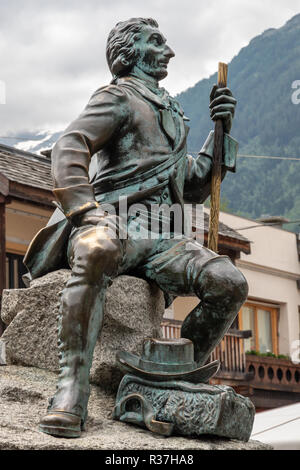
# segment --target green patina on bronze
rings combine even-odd
[[[103,324],[103,306],[106,288],[114,277],[123,273],[131,274],[155,281],[165,294],[167,302],[179,295],[196,294],[201,302],[184,321],[181,335],[194,343],[195,360],[200,367],[204,365],[211,352],[225,334],[247,296],[247,282],[227,257],[219,256],[184,234],[179,241],[171,231],[168,238],[162,230],[157,237],[140,238],[135,235],[138,231],[142,234],[146,227],[141,217],[133,216],[123,219],[120,214],[105,214],[103,204],[110,203],[117,207],[120,196],[128,196],[128,206],[141,201],[145,207],[164,204],[203,203],[210,193],[213,139],[212,132],[195,159],[187,155],[186,141],[188,130],[187,119],[179,104],[158,82],[167,76],[167,64],[174,54],[154,20],[135,18],[116,25],[108,37],[107,58],[113,77],[111,84],[98,89],[78,118],[70,124],[53,149],[52,156],[53,191],[59,206],[46,226],[32,241],[24,260],[32,279],[62,267],[71,267],[72,275],[61,295],[58,333],[60,356],[60,375],[56,392],[49,406],[48,415],[41,421],[41,430],[51,434],[77,437],[85,419],[89,394],[89,372],[96,340]],[[236,102],[229,89],[215,89],[211,99],[211,119],[221,119],[224,124],[224,157],[222,167],[222,178],[228,170],[234,171],[238,143],[229,135]],[[128,230],[128,239],[114,238],[115,228],[125,226]]]
[[[202,366],[194,361],[194,352],[193,343],[187,339],[165,339],[145,338],[143,345],[143,351],[140,357],[136,355],[122,351],[117,354],[117,361],[120,367],[126,374],[119,386],[113,415],[114,419],[135,424],[161,435],[181,434],[186,436],[208,434],[247,441],[251,434],[255,412],[255,408],[250,399],[236,394],[232,388],[227,386],[212,386],[207,383],[217,373],[220,365],[218,360]]]

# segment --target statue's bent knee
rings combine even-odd
[[[100,281],[103,274],[110,276],[116,273],[118,266],[122,259],[122,246],[120,240],[110,238],[103,233],[99,234],[99,229],[96,227],[87,230],[82,233],[77,235],[72,241],[72,244],[70,249],[69,262],[72,269],[73,273],[84,275],[86,279],[94,282],[97,278]]]
[[[228,257],[222,256],[209,260],[201,269],[196,279],[194,287],[195,292],[199,297],[202,300],[209,302],[217,302],[219,301],[228,305],[237,304],[241,304],[246,300],[248,292],[248,284],[243,274],[236,268]]]

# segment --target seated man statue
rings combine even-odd
[[[201,301],[183,322],[181,335],[194,343],[195,361],[204,366],[210,354],[229,328],[246,298],[248,289],[246,280],[227,256],[220,256],[184,233],[178,238],[178,229],[172,226],[168,237],[163,229],[152,235],[149,231],[148,211],[152,205],[183,206],[184,201],[202,204],[210,193],[212,162],[213,132],[196,158],[187,155],[186,142],[187,133],[186,118],[178,102],[157,84],[167,76],[167,65],[174,54],[154,19],[133,18],[116,25],[109,35],[107,45],[107,61],[113,77],[111,84],[100,88],[95,92],[84,110],[59,139],[52,151],[52,171],[55,196],[59,206],[46,227],[40,231],[31,244],[24,260],[32,279],[63,267],[70,267],[72,274],[61,294],[58,324],[58,336],[60,371],[56,393],[50,402],[46,416],[40,421],[40,430],[49,434],[67,437],[79,437],[86,419],[89,394],[89,375],[95,344],[103,323],[103,308],[106,289],[116,276],[127,273],[155,282],[169,299],[183,295],[196,295]],[[211,120],[222,119],[224,131],[224,150],[222,176],[234,166],[237,144],[229,135],[236,102],[228,88],[219,88],[215,86],[211,92]],[[121,196],[127,199],[128,208],[138,203],[147,210],[125,217],[119,212]],[[116,208],[115,215],[105,210],[107,203]],[[118,236],[126,229],[127,236]]]

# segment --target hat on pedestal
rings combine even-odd
[[[217,360],[205,365],[199,366],[194,360],[194,347],[192,341],[186,338],[174,339],[164,339],[146,338],[143,343],[143,351],[141,357],[125,351],[118,352],[116,357],[119,365],[123,371],[140,377],[146,379],[158,381],[180,380],[195,383],[205,383],[218,372],[221,363]]]

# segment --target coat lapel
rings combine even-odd
[[[174,119],[170,110],[168,109],[160,109],[161,123],[161,125],[164,131],[167,135],[170,140],[174,143],[176,138],[176,125]]]
[[[125,77],[118,80],[118,85],[119,85],[131,88],[136,91],[147,100],[154,104],[159,108],[160,124],[163,131],[171,143],[173,149],[175,147],[175,143],[180,143],[185,136],[185,131],[183,123],[184,115],[183,111],[177,102],[176,109],[177,119],[175,120],[169,104],[166,104],[162,97],[153,92],[140,80],[133,77]]]

